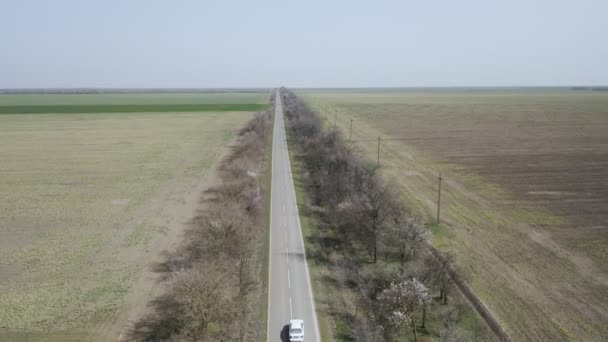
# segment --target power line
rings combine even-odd
[[[419,137],[417,138],[383,138],[380,140],[385,141],[406,141],[425,140],[432,140],[449,139],[449,137]],[[377,139],[358,139],[354,140],[350,140],[353,142],[368,142],[377,141]]]

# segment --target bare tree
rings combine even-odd
[[[429,238],[429,234],[426,227],[413,219],[408,219],[401,215],[396,218],[386,231],[384,238],[386,244],[395,249],[398,253],[401,266],[403,267],[407,261],[414,257],[427,242]]]
[[[183,326],[181,334],[189,336],[196,341],[204,341],[212,338],[216,338],[229,332],[229,329],[218,329],[217,324],[222,323],[229,322],[232,311],[223,288],[226,276],[212,269],[207,269],[194,272],[180,272],[174,276],[173,287],[175,300],[180,304],[183,310]]]
[[[196,257],[201,258],[208,256],[216,256],[222,254],[233,257],[237,256],[240,248],[243,237],[243,228],[251,224],[238,205],[229,202],[222,205],[211,205],[206,212],[194,220],[195,225],[201,228],[191,232],[189,238],[198,245],[192,247],[199,250]]]
[[[369,170],[359,187],[359,190],[342,203],[342,208],[347,210],[346,214],[355,224],[360,231],[360,237],[367,248],[373,263],[377,262],[378,239],[380,234],[386,227],[388,222],[400,211],[400,207],[398,203],[395,199],[396,197],[389,186],[381,182],[373,170]]]
[[[444,305],[448,303],[448,293],[454,284],[451,267],[454,258],[452,254],[446,254],[444,255],[439,255],[431,256],[425,260],[426,267],[428,275],[427,278],[433,286],[439,290],[440,294],[439,293],[440,300]]]
[[[354,341],[361,342],[381,342],[385,341],[384,335],[384,331],[381,325],[377,324],[374,320],[370,318],[359,320],[355,320],[350,329],[353,335]]]
[[[452,308],[447,314],[445,319],[443,323],[443,327],[439,333],[440,341],[445,342],[456,342],[458,339],[458,332],[457,325],[459,318],[460,313],[458,308]]]

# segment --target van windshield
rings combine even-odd
[[[299,329],[295,328],[297,329],[292,329],[291,332],[293,334],[299,334],[303,331],[300,329]]]

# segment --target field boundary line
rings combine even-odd
[[[512,340],[510,336],[491,312],[476,295],[472,289],[463,280],[459,278],[457,273],[450,262],[448,265],[448,273],[450,277],[467,300],[484,320],[488,326],[501,341],[507,342],[511,342]],[[427,243],[427,246],[434,257],[443,261],[446,259],[440,251],[429,243]]]

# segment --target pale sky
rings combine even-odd
[[[290,87],[356,87],[608,85],[608,0],[433,0],[305,1],[107,0],[0,0],[0,88],[154,87],[272,87],[282,85]]]

